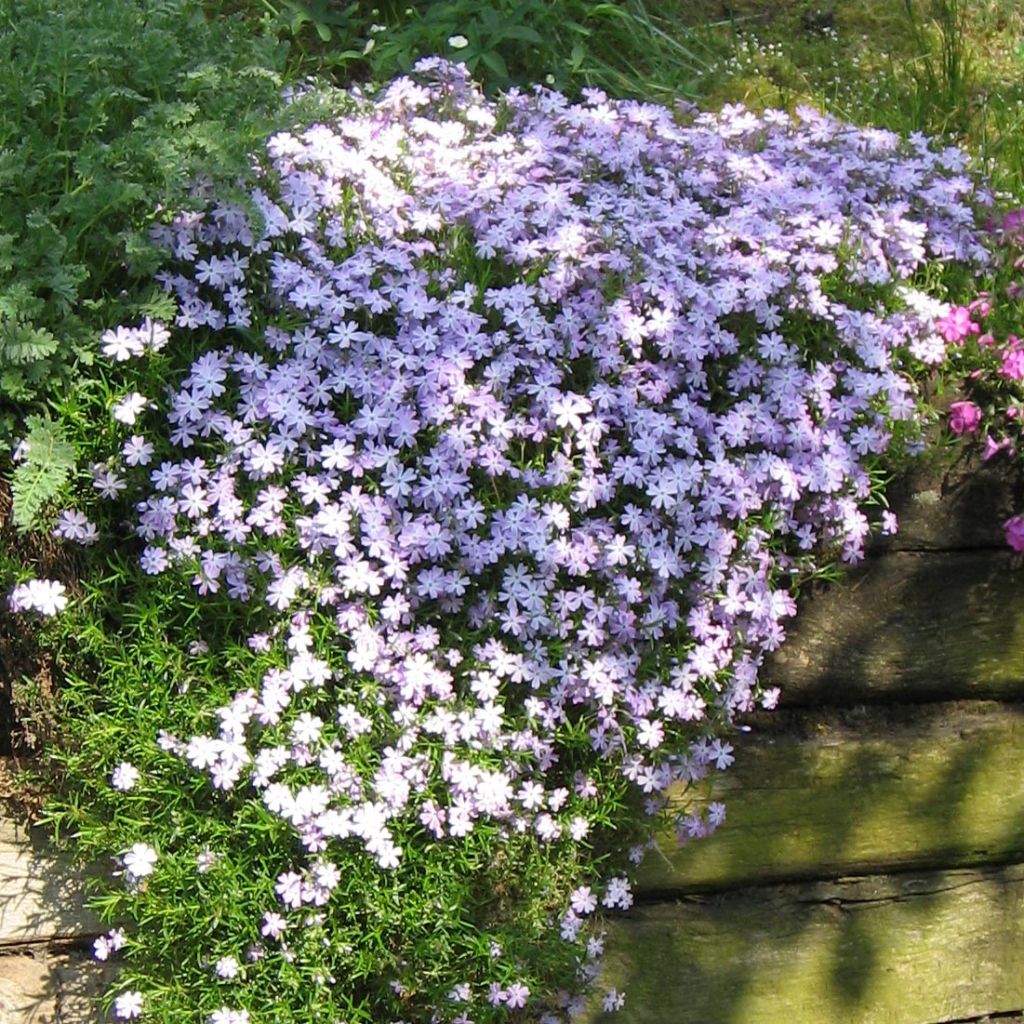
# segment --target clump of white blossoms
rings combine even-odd
[[[8,594],[8,606],[13,612],[35,611],[47,617],[56,615],[67,607],[68,601],[65,585],[55,580],[43,579],[32,579],[24,583],[16,585]]]

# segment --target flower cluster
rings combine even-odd
[[[13,588],[8,595],[8,606],[13,612],[35,611],[47,617],[55,615],[67,607],[68,600],[64,584],[53,580],[34,578]]]
[[[604,797],[587,765],[611,765],[654,813],[671,783],[696,781],[733,760],[721,733],[738,714],[778,698],[758,685],[758,669],[796,608],[789,587],[822,558],[860,559],[870,527],[862,506],[872,493],[871,466],[913,429],[917,398],[907,367],[942,360],[941,309],[912,287],[911,276],[929,259],[983,260],[972,226],[977,192],[961,153],[801,111],[799,117],[726,108],[718,117],[589,95],[579,105],[545,89],[486,102],[458,67],[430,60],[336,122],[270,138],[248,198],[258,218],[220,202],[157,229],[170,257],[158,279],[179,304],[175,330],[202,340],[202,353],[164,395],[128,391],[113,415],[135,431],[115,462],[94,469],[96,490],[115,498],[132,477],[145,572],[185,576],[199,594],[263,609],[266,627],[248,639],[262,679],[219,708],[215,731],[159,741],[224,793],[246,787],[297,835],[304,853],[281,864],[262,934],[277,942],[332,901],[341,881],[338,850],[362,850],[383,873],[399,868],[410,845],[459,843],[485,826],[545,846],[589,841]],[[544,992],[510,975],[463,979],[425,1016],[466,1022],[544,1004]],[[632,902],[627,880],[612,877],[600,892],[574,879],[555,927],[569,944],[585,943],[587,915]],[[169,330],[150,323],[105,335],[104,352],[117,363],[168,345]],[[705,835],[724,813],[719,805],[679,819],[683,838]],[[135,848],[124,859],[133,878],[153,870],[156,853]],[[412,978],[395,979],[396,1007],[412,1016]],[[592,938],[580,974],[586,981],[601,944]]]
[[[985,462],[1000,455],[1016,460],[1024,450],[1024,341],[1012,332],[1020,329],[1019,301],[1024,295],[1024,210],[1008,211],[992,232],[998,257],[991,288],[981,292],[966,305],[954,307],[936,324],[949,346],[948,365],[967,397],[950,404],[947,422],[950,431],[965,441],[978,441]],[[1003,523],[1006,542],[1016,552],[1024,552],[1024,516],[1017,514]]]

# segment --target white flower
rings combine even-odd
[[[119,325],[116,329],[106,331],[101,338],[101,350],[106,357],[119,362],[126,361],[134,356],[141,356],[144,351],[144,345],[136,330]]]
[[[469,41],[464,35],[452,35],[447,41],[449,46],[453,49],[463,49],[469,45]]]
[[[239,969],[239,964],[236,958],[229,955],[218,960],[215,965],[215,971],[219,978],[229,980],[234,978],[238,975]]]
[[[139,392],[132,392],[125,396],[114,405],[112,412],[114,419],[131,426],[135,423],[138,416],[148,404],[148,399]]]
[[[114,788],[121,791],[128,791],[132,789],[138,781],[140,777],[139,771],[131,764],[127,762],[121,762],[113,771],[111,777],[111,783]]]
[[[205,874],[215,867],[219,859],[218,855],[207,846],[204,846],[196,856],[196,868],[198,873]]]
[[[147,844],[141,843],[136,843],[122,856],[123,863],[130,880],[135,881],[145,877],[151,874],[158,858],[157,852]]]
[[[126,991],[118,996],[114,1002],[114,1014],[121,1019],[131,1019],[136,1018],[141,1015],[143,998],[140,991]]]
[[[32,579],[13,588],[8,597],[8,605],[13,612],[35,610],[46,616],[52,616],[65,609],[68,602],[64,585],[56,581],[41,579]]]

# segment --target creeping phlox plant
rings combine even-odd
[[[1019,458],[1024,448],[1024,341],[1014,333],[1021,325],[1020,302],[1024,295],[1024,210],[1009,210],[993,230],[996,257],[991,286],[966,305],[953,307],[937,324],[949,347],[949,363],[966,397],[951,404],[947,422],[950,431],[965,441],[979,441],[984,461],[997,457]],[[1006,542],[1015,551],[1024,553],[1024,515],[1016,514],[1003,523]]]
[[[577,105],[545,89],[486,102],[459,67],[430,59],[371,98],[354,92],[348,117],[271,138],[257,161],[249,211],[212,201],[205,213],[169,217],[157,234],[169,257],[159,279],[178,304],[176,323],[117,327],[102,344],[123,385],[113,412],[125,435],[119,456],[93,468],[99,495],[132,495],[144,572],[249,616],[248,659],[231,661],[235,695],[209,711],[209,728],[150,737],[211,816],[238,820],[237,843],[270,818],[260,905],[230,933],[212,927],[197,958],[152,901],[207,882],[234,851],[224,836],[183,869],[189,835],[122,849],[123,879],[144,908],[115,1012],[180,1020],[472,1021],[561,1020],[578,1012],[601,948],[594,912],[631,904],[629,883],[604,856],[639,836],[634,861],[652,834],[634,822],[665,809],[671,783],[695,783],[733,760],[726,733],[737,715],[778,698],[757,682],[763,656],[783,642],[795,584],[828,562],[861,558],[879,460],[916,438],[917,398],[910,371],[941,362],[946,350],[934,320],[947,311],[910,285],[927,260],[983,261],[972,205],[988,200],[965,174],[962,153],[821,117],[727,108],[718,116],[587,96]],[[189,347],[198,354],[183,377],[146,393],[146,369]],[[681,840],[708,833],[724,810],[684,808],[676,823]],[[147,781],[125,760],[110,781],[129,797]],[[71,509],[58,528],[69,539],[92,538],[91,521]],[[417,908],[402,930],[378,925],[402,901]],[[208,986],[179,984],[198,961]],[[177,954],[175,983],[154,964]]]

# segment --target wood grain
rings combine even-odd
[[[876,542],[873,550],[942,550],[972,548],[1001,548],[1005,546],[1002,524],[1008,517],[1024,509],[1024,492],[1019,471],[1009,461],[995,460],[985,464],[977,455],[952,458],[934,450],[893,481],[887,490],[887,499],[899,518],[900,529],[894,537]]]
[[[778,713],[761,717],[752,733],[735,739],[735,764],[714,778],[711,793],[690,796],[697,804],[716,798],[726,803],[727,819],[712,836],[681,846],[672,834],[659,837],[658,851],[649,854],[641,867],[640,888],[648,892],[673,893],[794,878],[820,878],[942,866],[963,867],[1024,858],[1024,705],[1005,705],[998,702],[969,702],[900,708],[866,707],[843,712]]]
[[[94,999],[113,978],[114,968],[91,961],[84,953],[48,953],[40,948],[29,951],[13,951],[0,955],[0,1024],[98,1024],[104,1018]]]
[[[0,819],[0,948],[9,945],[94,934],[101,930],[97,918],[86,909],[83,876],[68,861],[52,853],[42,831],[5,819]]]
[[[783,705],[852,704],[875,700],[921,701],[954,698],[1024,699],[1024,605],[1020,600],[1024,577],[1020,556],[1001,551],[920,553],[894,552],[861,565],[840,583],[801,600],[797,617],[787,625],[788,639],[765,665],[764,680],[781,687]]]
[[[585,1021],[624,1024],[801,1024],[931,1024],[1019,1010],[1024,1004],[1024,864],[1001,868],[850,879],[741,890],[731,893],[638,907],[611,926],[603,984],[626,991],[625,1009],[615,1016],[601,1016],[596,1001]]]

